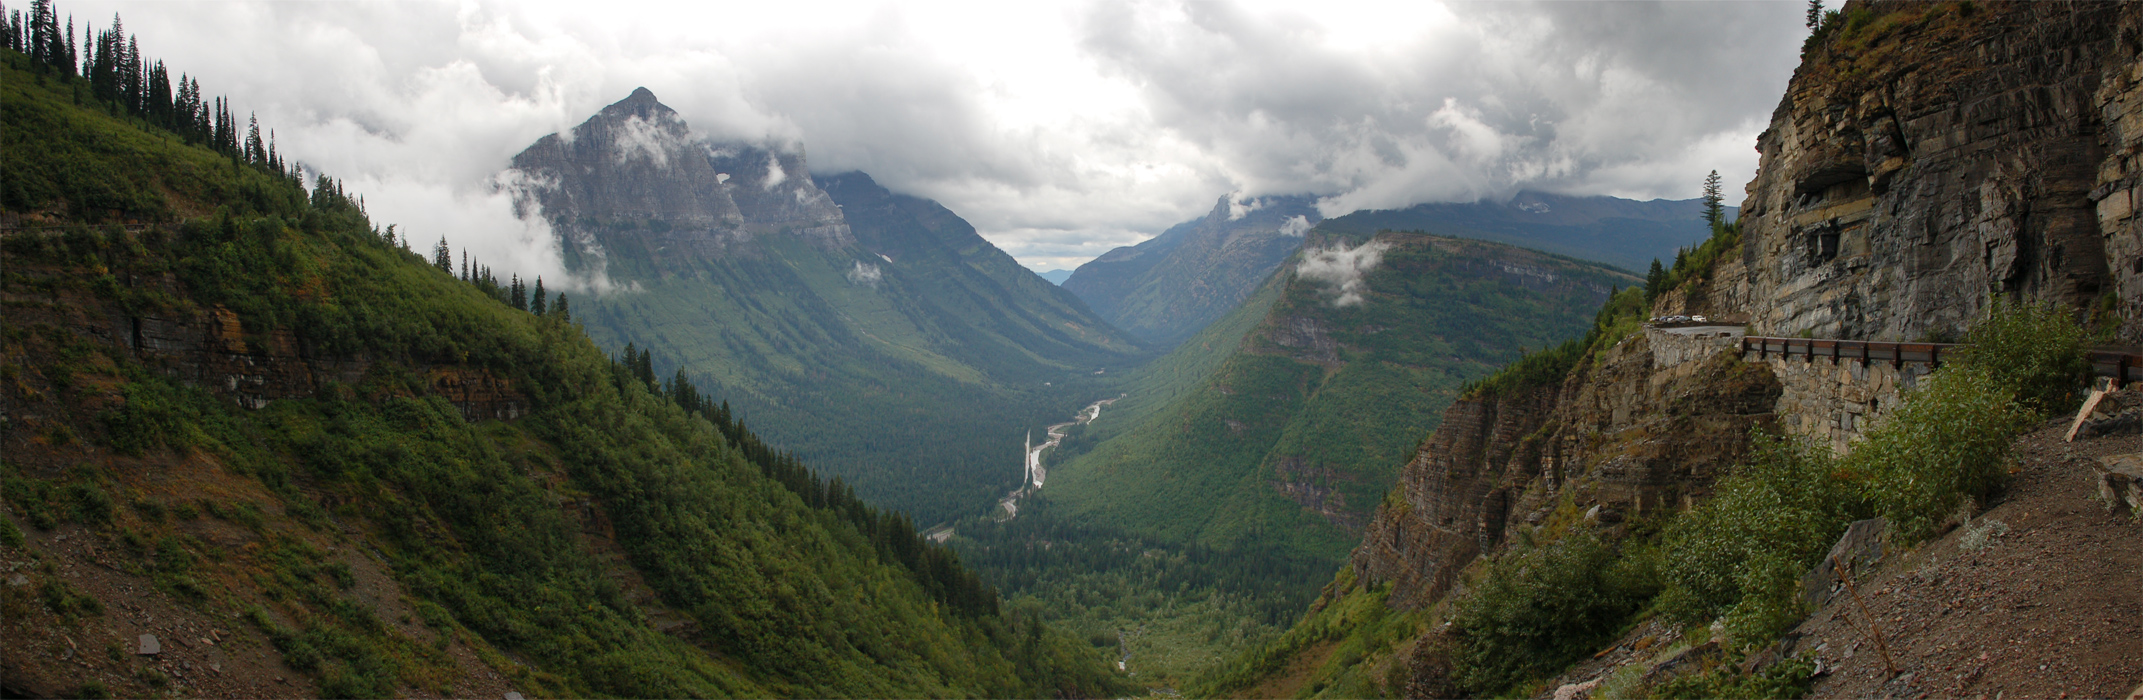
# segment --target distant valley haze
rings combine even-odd
[[[1793,66],[1804,34],[1800,3],[1390,3],[1386,2],[734,3],[395,2],[391,3],[162,2],[84,0],[65,3],[78,28],[105,29],[117,12],[144,48],[259,118],[285,156],[365,194],[370,214],[423,242],[445,237],[498,269],[582,290],[592,281],[567,278],[555,235],[542,220],[517,218],[499,177],[515,153],[646,86],[708,138],[807,150],[814,174],[863,171],[894,192],[933,199],[972,223],[981,235],[1034,271],[1066,270],[1204,215],[1222,195],[1249,207],[1262,196],[1308,196],[1324,217],[1437,202],[1507,201],[1520,191],[1680,200],[1695,198],[1705,172],[1722,173],[1731,205],[1756,167],[1755,143]]]

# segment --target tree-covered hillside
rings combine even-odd
[[[7,172],[0,380],[0,555],[14,579],[0,590],[0,676],[9,695],[470,696],[505,692],[569,696],[1018,696],[1104,693],[1115,687],[1096,654],[1008,611],[947,551],[922,542],[907,519],[863,504],[842,481],[825,481],[764,444],[682,377],[660,382],[645,354],[610,359],[577,326],[584,299],[542,296],[419,254],[368,220],[354,196],[324,177],[305,183],[267,150],[225,138],[220,100],[208,135],[164,128],[169,105],[106,99],[50,41],[47,4],[33,10],[35,51],[0,51],[0,170]],[[130,48],[122,84],[156,82]]]
[[[1268,549],[1335,564],[1345,555],[1410,449],[1428,432],[1461,385],[1524,353],[1582,332],[1611,289],[1639,281],[1603,266],[1482,241],[1403,232],[1353,238],[1315,233],[1305,251],[1270,280],[1271,307],[1209,375],[1161,406],[1133,404],[1116,422],[1098,422],[1091,430],[1110,433],[1052,470],[1047,494],[1069,518],[1170,541],[1227,549]],[[1186,356],[1208,354],[1207,342],[1193,341],[1175,353]],[[1168,359],[1156,366],[1184,365],[1190,359]]]

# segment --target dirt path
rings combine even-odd
[[[2143,437],[2127,436],[2061,442],[2068,421],[2053,421],[2018,441],[2019,469],[1998,501],[1977,519],[1892,561],[1861,587],[1866,614],[1846,595],[1811,617],[1801,628],[1800,650],[1814,650],[1829,673],[1819,677],[1810,697],[1861,698],[1885,697],[2124,698],[2143,684],[2143,525],[2125,515],[2110,514],[2098,500],[2092,465],[2099,456],[2143,451]],[[1891,674],[1872,639],[1853,629],[1873,617],[1898,671]]]

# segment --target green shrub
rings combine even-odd
[[[72,503],[75,514],[80,522],[93,525],[109,523],[116,509],[114,501],[106,491],[94,484],[86,482],[77,482],[68,485],[65,490]]]
[[[1802,616],[1796,592],[1800,577],[1820,559],[1861,509],[1856,493],[1838,473],[1834,461],[1823,449],[1802,439],[1756,434],[1751,461],[1720,482],[1713,498],[1670,524],[1663,535],[1664,576],[1669,588],[1662,605],[1667,614],[1692,623],[1725,613],[1730,635],[1743,640],[1767,639],[1789,627]]]
[[[24,534],[12,521],[5,518],[0,518],[0,546],[15,548],[20,548],[24,546],[26,541]]]
[[[1788,699],[1803,697],[1812,685],[1815,669],[1813,662],[1799,659],[1788,659],[1747,676],[1730,666],[1703,673],[1675,677],[1651,689],[1650,697],[1665,699],[1674,698],[1687,698],[1691,700],[1707,700],[1713,698],[1769,698]]]
[[[1962,340],[1967,346],[1958,350],[1951,366],[1987,376],[1993,389],[2009,394],[2031,411],[2046,414],[2073,408],[2090,369],[2086,353],[2087,330],[2070,314],[2050,306],[2008,300],[1997,295],[1989,305],[1986,316],[1967,331]]]
[[[1985,499],[2005,478],[2015,436],[2035,422],[2033,415],[2003,390],[1994,374],[1954,365],[1922,380],[1922,384],[1889,419],[1877,425],[1843,462],[1843,469],[1861,479],[1862,495],[1881,516],[1888,517],[1900,542],[1909,544],[1926,538],[1970,499]]]
[[[1453,614],[1453,678],[1474,693],[1491,693],[1508,689],[1526,680],[1546,676],[1587,655],[1615,635],[1631,615],[1657,592],[1657,574],[1646,570],[1651,557],[1618,557],[1616,550],[1589,529],[1578,529],[1551,543],[1507,553],[1492,564],[1473,595],[1461,600]]]
[[[100,416],[105,425],[110,445],[122,453],[137,456],[158,448],[169,447],[182,450],[195,444],[196,438],[189,426],[200,421],[203,415],[196,405],[196,397],[163,381],[130,382],[122,391],[126,400],[123,407],[103,412]]]

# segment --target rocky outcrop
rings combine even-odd
[[[190,385],[203,387],[244,408],[261,409],[278,400],[315,397],[332,385],[355,386],[363,381],[375,363],[366,355],[329,352],[286,327],[258,328],[245,326],[238,314],[222,306],[159,308],[131,313],[91,293],[72,289],[49,299],[21,294],[5,295],[11,326],[56,328],[102,346]],[[471,420],[514,420],[528,413],[529,401],[509,381],[487,369],[459,365],[427,368],[427,383]],[[132,278],[128,284],[178,298],[185,292],[173,275]],[[11,272],[24,280],[46,280],[56,273],[48,268],[19,267]],[[125,396],[114,393],[101,399],[105,408],[116,409],[126,406]],[[33,412],[23,414],[28,421],[44,420]]]
[[[1350,562],[1360,582],[1392,582],[1391,605],[1410,608],[1432,603],[1451,587],[1462,568],[1512,535],[1518,528],[1578,514],[1555,512],[1564,502],[1581,509],[1598,506],[1591,518],[1620,527],[1649,513],[1676,510],[1708,494],[1712,483],[1746,454],[1752,428],[1771,426],[1782,387],[1766,366],[1741,362],[1737,352],[1723,347],[1709,356],[1669,365],[1658,362],[1646,336],[1640,333],[1603,352],[1596,363],[1585,362],[1559,385],[1528,388],[1503,395],[1462,398],[1446,411],[1440,425],[1400,473],[1399,485],[1378,511]]]
[[[2132,343],[2143,337],[2143,224],[2134,217],[2139,152],[2143,152],[2143,67],[2137,61],[2143,6],[2121,3],[1955,3],[1856,2],[1812,46],[1760,141],[1761,167],[1742,207],[1743,255],[1722,268],[1721,283],[1683,307],[1698,312],[1748,311],[1753,333],[1879,340],[1914,340],[1958,333],[1995,292],[2080,309],[2101,303],[2129,319],[2121,334]]]

